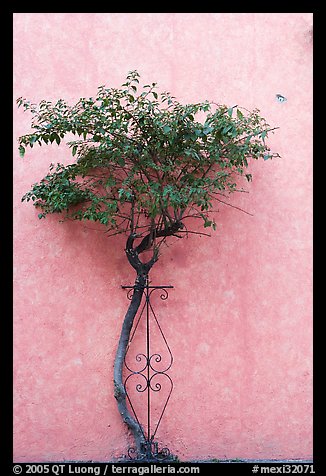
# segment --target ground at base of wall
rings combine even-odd
[[[162,463],[172,464],[174,463],[195,464],[228,463],[242,463],[261,464],[265,463],[284,464],[313,464],[314,461],[311,459],[236,459],[238,458],[230,459],[223,459],[211,458],[213,459],[193,460],[177,460],[172,462],[170,461],[162,461]],[[55,464],[65,464],[69,463],[78,464],[88,464],[86,463],[101,464],[105,463],[112,464],[128,464],[139,463],[139,461],[130,459],[118,459],[113,461],[78,460],[52,461],[48,463]],[[36,464],[40,462],[23,462],[29,464]],[[141,462],[146,463],[146,460]],[[47,463],[43,461],[42,464]]]
[[[295,459],[291,460],[287,459],[246,459],[216,459],[215,458],[208,460],[193,460],[188,463],[255,463],[260,464],[264,463],[287,464],[313,464],[313,460],[301,459]],[[184,461],[179,461],[182,462]]]

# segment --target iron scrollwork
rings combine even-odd
[[[171,367],[173,362],[173,357],[172,353],[152,305],[151,296],[155,291],[160,290],[160,299],[165,301],[168,297],[168,290],[174,286],[151,286],[147,278],[147,282],[144,291],[145,300],[133,329],[126,352],[124,359],[124,363],[127,375],[124,381],[124,386],[128,402],[138,424],[143,434],[145,442],[140,454],[135,448],[131,447],[128,451],[129,458],[139,461],[167,461],[171,456],[170,450],[165,447],[160,449],[155,437],[171,395],[173,387],[173,383],[171,378],[167,373]],[[128,361],[130,346],[139,327],[145,319],[146,347],[146,351],[135,354],[133,364]],[[136,410],[136,406],[131,397],[132,389],[134,389],[140,394],[146,395],[146,414],[141,417],[147,421],[143,426],[140,422],[140,416]],[[153,396],[161,391],[164,386],[165,391],[162,397],[161,410],[157,416],[156,422],[153,424],[152,405]],[[161,352],[151,352],[151,334],[155,326],[156,333],[164,347],[164,359]],[[134,289],[134,286],[121,286],[125,289],[128,289],[127,298],[131,301]],[[156,399],[156,408],[159,402]]]

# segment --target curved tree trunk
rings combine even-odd
[[[133,247],[134,241],[137,235],[131,233],[127,240],[125,252],[130,265],[134,268],[137,274],[132,299],[124,319],[115,358],[114,367],[114,395],[117,401],[118,409],[123,421],[131,431],[135,440],[136,449],[139,454],[143,454],[146,441],[143,430],[127,408],[126,393],[123,381],[123,374],[124,360],[134,319],[141,303],[143,294],[147,281],[149,271],[158,258],[157,250],[154,250],[152,258],[147,263],[143,263],[139,258],[139,253],[137,249]]]
[[[127,406],[126,397],[126,393],[123,382],[123,374],[124,360],[134,319],[140,306],[144,289],[146,283],[147,275],[142,275],[138,274],[135,283],[132,299],[124,319],[114,364],[114,395],[117,401],[119,412],[124,422],[131,431],[135,440],[136,448],[138,453],[142,453],[144,448],[145,440],[144,433],[142,429],[130,412]]]

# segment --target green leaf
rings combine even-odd
[[[115,178],[111,176],[111,177],[108,178],[105,184],[106,187],[111,187],[115,185],[116,185],[116,180]]]
[[[213,131],[213,128],[209,126],[205,125],[207,126],[204,126],[203,131],[204,134],[206,135]]]
[[[22,145],[21,147],[20,145],[19,150],[20,157],[24,157],[25,153],[25,149]]]
[[[231,126],[230,124],[226,126],[225,126],[222,131],[223,134],[225,134],[230,131],[233,127],[231,123]]]
[[[108,223],[108,216],[104,216],[100,219],[100,223],[101,223],[105,225],[109,224]]]
[[[54,140],[56,141],[59,146],[60,142],[60,138],[59,135],[55,132],[53,132],[50,136],[50,141],[52,144]]]
[[[242,120],[243,118],[244,117],[242,112],[238,109],[237,110],[237,117]]]
[[[78,146],[76,145],[74,145],[72,149],[72,156],[76,156],[75,155],[77,151]]]
[[[232,116],[233,112],[233,107],[232,107],[228,109],[227,112],[230,117]]]

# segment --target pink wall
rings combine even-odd
[[[192,236],[169,247],[153,269],[151,277],[154,284],[174,284],[168,301],[159,303],[156,308],[175,358],[171,373],[174,383],[174,390],[158,434],[159,439],[183,460],[198,458],[310,458],[312,454],[312,343],[311,320],[312,276],[312,14],[308,13],[176,13],[16,13],[14,17],[14,100],[21,95],[33,101],[63,98],[73,103],[80,97],[94,96],[99,85],[120,86],[129,70],[138,69],[145,84],[157,80],[161,91],[168,90],[182,102],[195,102],[207,99],[248,108],[258,107],[271,125],[281,126],[269,142],[282,159],[252,164],[253,183],[249,185],[250,194],[237,194],[231,202],[253,213],[253,217],[222,205],[217,216],[217,231],[209,238]],[[124,313],[129,302],[119,285],[133,283],[134,275],[124,256],[124,242],[78,224],[58,224],[55,216],[39,221],[34,207],[19,200],[33,183],[42,178],[51,162],[69,161],[69,150],[55,145],[29,150],[24,159],[19,158],[16,138],[29,130],[30,117],[14,107],[14,461],[110,460],[125,453],[130,440],[120,419],[113,396],[112,369],[115,349]],[[278,92],[288,100],[281,104],[274,99]]]

